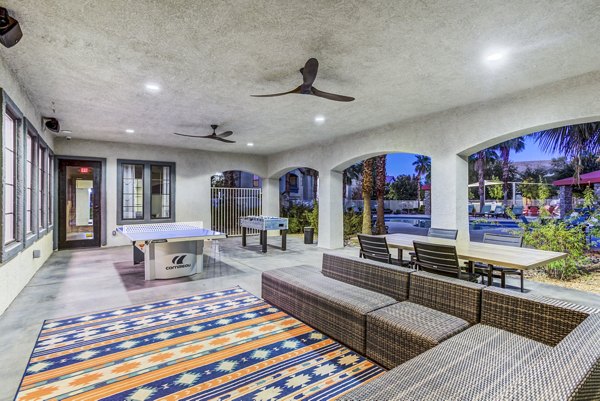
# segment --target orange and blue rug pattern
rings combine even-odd
[[[288,400],[331,400],[382,374],[384,370],[361,356],[237,286],[230,289],[62,319],[45,321],[25,372],[16,400],[121,400],[137,401],[158,400],[250,400],[255,401]]]

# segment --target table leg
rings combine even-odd
[[[247,244],[246,239],[247,232],[247,228],[246,227],[242,227],[242,245],[244,248]]]
[[[262,245],[263,245],[263,231],[261,231],[263,230],[259,231],[259,244]]]
[[[267,252],[267,232],[266,230],[262,230],[261,233],[261,238],[262,252],[265,253]]]
[[[283,229],[285,230],[281,230],[282,241],[282,245],[281,247],[282,251],[284,251],[286,250],[287,234],[287,230]]]
[[[152,242],[146,242],[144,248],[144,262],[145,276],[145,280],[155,280],[155,244]]]
[[[489,264],[491,265],[488,265],[488,281],[487,285],[490,286],[494,285],[493,284],[493,265]]]
[[[194,273],[192,274],[202,273],[203,271],[203,256],[204,244],[204,240],[198,240],[200,241],[196,241],[196,268]]]

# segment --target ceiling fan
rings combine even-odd
[[[348,102],[355,100],[355,98],[321,91],[317,89],[313,86],[314,81],[315,81],[318,69],[318,61],[314,58],[309,58],[304,67],[299,70],[303,77],[303,84],[292,90],[287,92],[263,95],[250,95],[254,97],[272,97],[290,94],[298,94],[311,95],[335,101]]]
[[[202,136],[183,134],[174,132],[175,136],[176,135],[195,138],[208,139],[212,139],[227,143],[235,143],[235,141],[224,139],[232,135],[234,133],[231,131],[226,131],[222,133],[218,134],[216,134],[216,130],[219,126],[215,124],[211,125],[211,126],[213,130],[213,133],[209,135]]]

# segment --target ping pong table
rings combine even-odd
[[[145,280],[167,279],[192,275],[203,271],[203,252],[205,240],[222,239],[227,238],[227,234],[203,228],[203,222],[183,222],[181,223],[165,223],[124,225],[117,228],[117,232],[132,241],[134,252],[134,264],[142,262],[139,254],[143,254],[145,274]]]

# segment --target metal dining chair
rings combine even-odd
[[[490,286],[493,284],[493,278],[500,278],[501,282],[501,287],[505,288],[506,275],[520,275],[520,288],[521,292],[524,292],[524,283],[523,270],[496,266],[490,264],[478,263],[473,264],[474,273],[481,276],[483,281],[483,277],[487,277],[487,285]],[[517,247],[521,247],[523,243],[523,237],[521,236],[501,234],[485,233],[482,243]]]
[[[461,279],[473,280],[475,276],[469,272],[464,272],[461,268],[457,254],[456,247],[452,245],[447,245],[433,244],[424,242],[414,241],[413,244],[416,256],[415,263],[419,269],[428,272]]]
[[[458,230],[454,229],[448,229],[436,228],[432,227],[428,229],[427,237],[431,237],[442,238],[456,240],[458,232]],[[410,266],[414,265],[416,253],[414,252],[410,252]],[[399,259],[402,260],[402,254],[399,250]]]
[[[393,259],[388,247],[386,238],[382,236],[378,236],[362,234],[358,234],[358,238],[360,246],[360,251],[359,256],[363,258],[393,264],[400,264],[401,260],[397,261]]]

